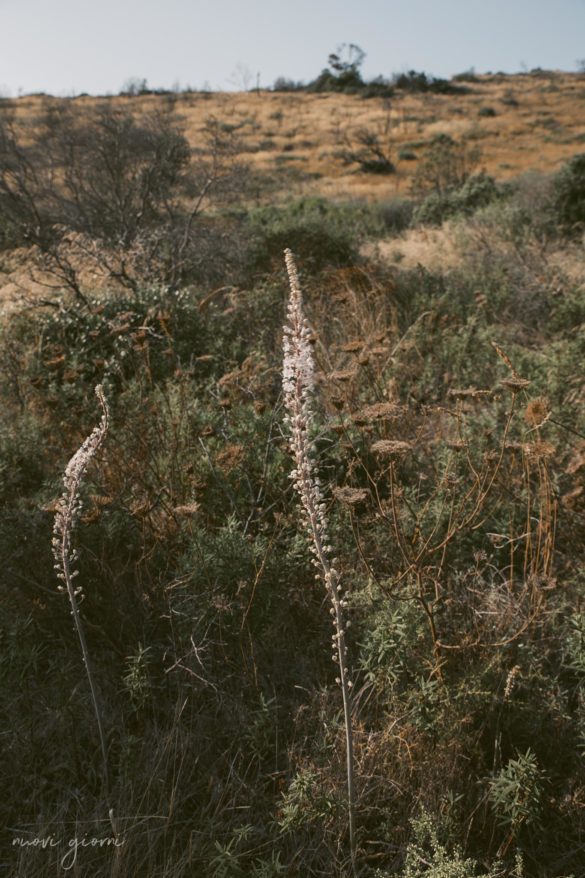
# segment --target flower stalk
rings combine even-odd
[[[302,294],[295,262],[291,251],[286,249],[285,259],[290,289],[283,343],[284,354],[283,371],[284,404],[287,412],[285,422],[289,429],[289,446],[295,464],[290,476],[299,497],[317,579],[323,582],[331,602],[330,612],[332,617],[334,632],[332,636],[332,659],[339,667],[338,682],[341,688],[343,702],[346,749],[349,837],[352,868],[356,875],[355,799],[351,682],[347,664],[346,627],[344,613],[347,603],[344,599],[340,577],[329,541],[326,509],[312,454],[313,450],[309,434],[312,417],[312,397],[315,383],[313,354],[311,344],[311,331],[303,312]]]
[[[84,477],[89,464],[104,442],[109,426],[109,410],[102,386],[98,385],[95,391],[102,409],[102,416],[100,422],[82,444],[67,464],[63,480],[64,491],[57,505],[53,530],[52,548],[55,562],[54,567],[62,584],[58,586],[59,591],[67,592],[71,607],[71,612],[80,644],[98,728],[102,756],[105,787],[109,798],[110,785],[106,745],[100,706],[88,649],[79,609],[79,598],[83,589],[73,583],[79,572],[75,567],[78,555],[73,545],[73,534],[79,519],[82,507],[80,492]]]

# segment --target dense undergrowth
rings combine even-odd
[[[111,432],[86,484],[78,545],[83,617],[103,705],[120,848],[80,848],[79,874],[166,876],[327,876],[348,874],[341,702],[327,648],[330,626],[326,597],[314,578],[291,487],[281,399],[282,328],[286,290],[281,248],[297,249],[320,374],[314,441],[339,568],[350,593],[350,660],[354,672],[358,850],[363,877],[581,876],[585,848],[583,751],[585,740],[584,500],[585,442],[582,365],[585,352],[584,289],[552,257],[578,246],[580,215],[573,197],[583,160],[574,160],[556,186],[527,181],[503,190],[487,177],[471,178],[419,205],[415,223],[460,216],[461,262],[449,272],[393,269],[360,256],[360,239],[400,231],[411,222],[412,206],[360,211],[313,202],[250,214],[248,242],[225,287],[146,288],[67,299],[57,307],[21,311],[3,319],[0,380],[1,705],[5,728],[0,826],[10,875],[56,875],[69,838],[104,838],[110,833],[94,719],[66,599],[57,591],[51,555],[52,523],[64,466],[98,418],[93,387],[102,382],[111,408]],[[14,847],[14,837],[58,839],[54,847]]]

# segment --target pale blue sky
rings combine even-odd
[[[245,70],[254,84],[259,73],[261,86],[270,86],[277,76],[307,80],[316,76],[339,44],[355,42],[368,53],[362,72],[367,77],[413,69],[446,77],[468,69],[514,72],[535,67],[575,70],[577,60],[585,57],[585,0],[363,0],[145,0],[0,0],[0,94],[41,91],[57,94],[117,92],[130,77],[146,78],[152,87],[171,87],[174,83],[227,90],[243,86]]]

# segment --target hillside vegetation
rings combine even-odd
[[[313,92],[120,96],[63,100],[40,96],[0,101],[0,653],[2,736],[0,823],[6,874],[234,878],[350,876],[365,878],[582,878],[585,874],[585,387],[583,373],[585,350],[585,77],[541,72],[519,76],[470,76],[454,94],[420,93],[397,86],[390,98]],[[283,394],[283,328],[289,291],[283,252],[296,254],[316,373],[308,436],[344,603],[355,757],[355,872],[351,862],[342,699],[331,651],[331,603],[316,575],[295,486]],[[51,539],[67,464],[101,419],[97,387],[102,384],[110,420],[80,481],[81,506],[71,533],[78,606],[95,687],[92,697],[67,592],[59,590]],[[102,755],[95,702],[105,737]]]

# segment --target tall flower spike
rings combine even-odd
[[[109,410],[102,386],[98,385],[95,390],[102,409],[102,416],[99,424],[85,440],[67,464],[63,480],[64,490],[57,507],[54,524],[52,545],[56,568],[60,579],[70,580],[78,573],[72,569],[77,556],[72,547],[72,535],[79,518],[81,510],[80,490],[87,467],[103,443],[109,427]]]
[[[287,411],[286,421],[290,431],[289,446],[295,463],[291,476],[299,498],[314,564],[319,570],[331,601],[331,612],[335,629],[332,659],[339,668],[340,676],[336,678],[342,689],[346,745],[349,832],[352,868],[356,875],[354,763],[351,706],[351,682],[346,664],[345,628],[343,614],[342,586],[339,581],[339,575],[331,559],[332,548],[328,538],[328,523],[319,480],[316,475],[309,433],[312,416],[312,395],[314,388],[314,359],[310,340],[311,332],[303,311],[303,300],[296,265],[291,252],[288,248],[285,252],[285,261],[289,280],[290,290],[287,312],[288,323],[284,328],[283,348],[284,352],[283,371],[284,404]]]
[[[102,385],[98,385],[95,391],[102,409],[102,416],[100,422],[82,444],[67,464],[63,479],[64,491],[58,503],[54,522],[52,546],[58,578],[64,583],[59,589],[67,591],[76,630],[80,644],[97,723],[102,755],[105,787],[108,798],[110,789],[107,752],[99,702],[77,599],[81,589],[74,586],[73,581],[79,572],[73,569],[78,555],[72,544],[73,533],[80,516],[82,506],[80,496],[80,492],[89,463],[103,444],[109,428],[109,409]],[[114,830],[113,813],[110,808],[110,819]]]

